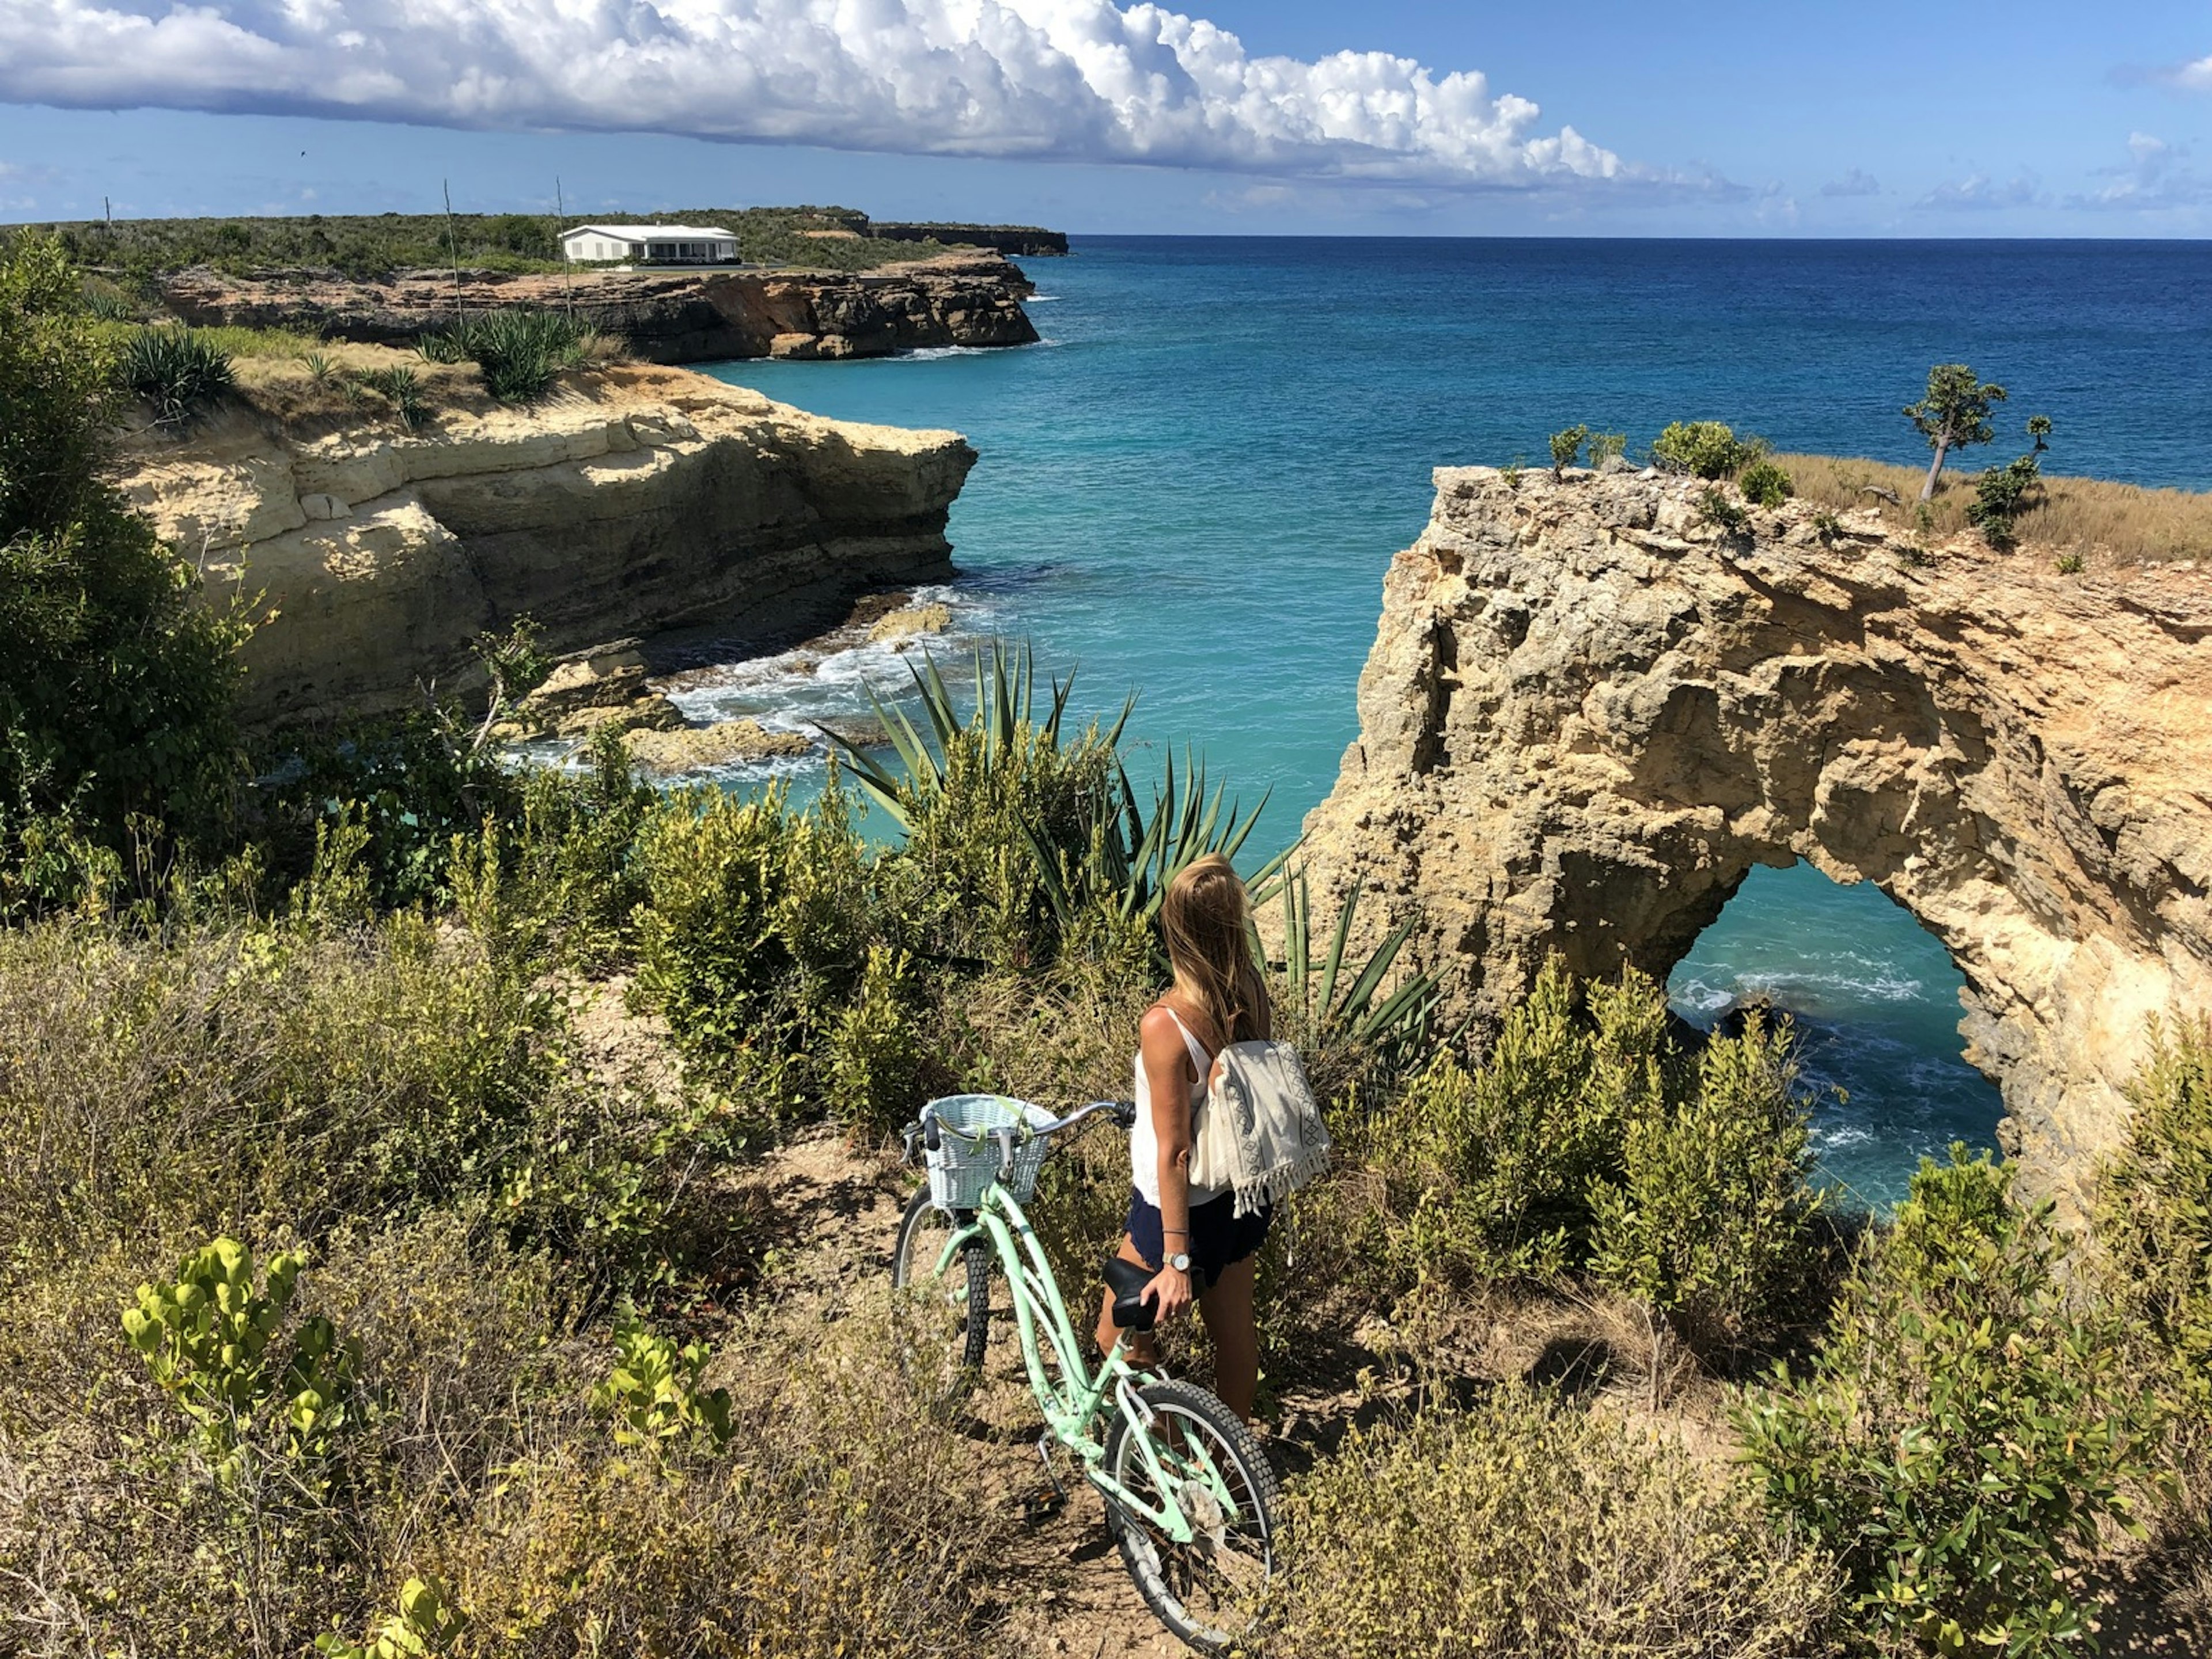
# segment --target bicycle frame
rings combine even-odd
[[[1104,1470],[1105,1444],[1091,1431],[1109,1395],[1134,1429],[1149,1430],[1156,1419],[1133,1385],[1144,1377],[1125,1358],[1126,1334],[1120,1334],[1094,1375],[1087,1366],[1048,1260],[1020,1205],[995,1181],[985,1191],[974,1219],[957,1228],[940,1253],[936,1273],[945,1275],[973,1239],[987,1237],[1008,1280],[1028,1378],[1052,1437],[1081,1461],[1086,1478],[1114,1504],[1158,1528],[1177,1544],[1193,1543],[1197,1532],[1175,1498],[1176,1478],[1200,1478],[1227,1517],[1235,1521],[1242,1512],[1203,1443],[1170,1456],[1182,1467],[1172,1476],[1151,1432],[1137,1433],[1136,1444],[1163,1501],[1155,1504],[1140,1500]],[[1054,1349],[1060,1380],[1056,1382],[1044,1365],[1041,1339]]]

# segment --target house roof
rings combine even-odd
[[[562,233],[563,238],[587,233],[623,240],[641,241],[654,240],[736,240],[735,233],[721,228],[679,225],[591,225],[578,226]]]

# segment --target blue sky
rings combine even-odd
[[[466,210],[550,209],[557,177],[572,210],[833,200],[890,216],[1026,220],[1086,232],[1767,235],[2203,235],[2212,233],[2212,5],[1865,1],[1843,5],[1587,0],[1571,8],[1220,0],[1181,14],[1092,0],[9,0],[0,7],[0,219],[139,215],[434,210],[443,179]]]

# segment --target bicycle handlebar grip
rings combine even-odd
[[[923,1133],[923,1144],[928,1151],[933,1152],[939,1151],[941,1144],[939,1122],[933,1114],[926,1119]]]
[[[1111,1114],[1115,1120],[1125,1131],[1133,1129],[1137,1121],[1137,1107],[1133,1102],[1117,1102],[1112,1103]]]

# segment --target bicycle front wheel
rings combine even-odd
[[[1109,1523],[1131,1577],[1147,1606],[1169,1630],[1185,1643],[1207,1654],[1224,1652],[1256,1623],[1273,1565],[1272,1545],[1281,1491],[1251,1430],[1212,1394],[1187,1382],[1167,1380],[1137,1391],[1154,1419],[1152,1427],[1117,1415],[1106,1441],[1104,1468],[1133,1498],[1158,1506],[1169,1497],[1196,1530],[1192,1542],[1181,1544],[1140,1516],[1109,1499]],[[1165,1491],[1138,1443],[1147,1437],[1165,1477]]]
[[[915,1193],[902,1218],[893,1255],[891,1273],[899,1322],[896,1338],[899,1361],[910,1382],[935,1405],[949,1408],[965,1398],[980,1376],[988,1344],[991,1253],[981,1237],[974,1238],[940,1273],[939,1262],[954,1231],[969,1217],[955,1218],[933,1206],[927,1185]]]

